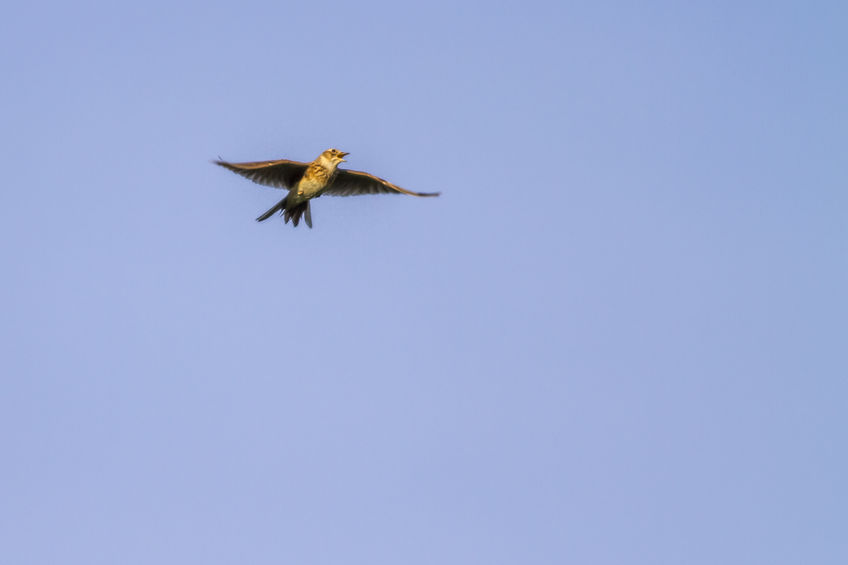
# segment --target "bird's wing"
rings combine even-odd
[[[216,159],[215,163],[247,178],[257,183],[274,187],[292,189],[300,179],[308,167],[308,163],[286,160],[263,161],[259,162],[232,163]]]
[[[322,194],[337,196],[347,196],[367,194],[398,193],[422,197],[437,196],[441,193],[420,193],[407,190],[378,177],[364,172],[342,169],[338,169],[336,174],[331,184]]]

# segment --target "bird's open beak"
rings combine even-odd
[[[347,152],[340,152],[339,154],[342,158],[350,154]],[[344,159],[342,159],[342,161],[347,161]]]

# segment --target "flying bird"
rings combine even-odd
[[[399,193],[421,197],[437,196],[441,193],[421,193],[408,190],[368,173],[338,168],[339,164],[346,161],[344,157],[350,154],[333,148],[325,151],[310,163],[282,159],[271,161],[232,163],[221,160],[213,162],[260,184],[289,190],[285,197],[255,220],[262,222],[278,212],[282,215],[286,224],[291,220],[296,227],[302,216],[307,224],[312,229],[310,201],[324,194],[336,196],[348,196],[364,194]]]

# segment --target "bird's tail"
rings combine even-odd
[[[290,206],[288,204],[288,195],[256,219],[259,222],[266,220],[278,211],[283,215],[283,218],[286,224],[291,220],[294,226],[298,225],[301,218],[305,215],[305,222],[309,228],[312,228],[312,223],[310,205],[309,200]]]
[[[266,220],[278,211],[283,211],[285,208],[287,203],[288,195],[278,202],[264,213],[255,219],[259,222]]]

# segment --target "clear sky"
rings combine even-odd
[[[844,2],[425,2],[12,3],[0,20],[3,313],[0,325],[0,561],[4,564],[406,564],[845,564],[848,560],[848,5]],[[350,152],[347,164],[416,191],[443,191],[437,200],[401,196],[323,197],[313,203],[314,229],[253,220],[282,196],[210,164],[210,160],[312,159],[329,146]]]

